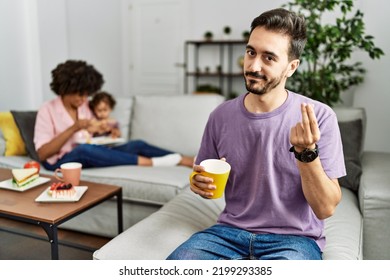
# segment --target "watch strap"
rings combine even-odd
[[[307,148],[302,151],[303,152],[298,153],[293,146],[289,149],[289,151],[294,153],[295,158],[300,161],[306,163],[314,161],[318,156],[318,146],[316,143],[314,149],[309,149]]]

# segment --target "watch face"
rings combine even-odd
[[[314,150],[307,150],[302,153],[301,158],[302,162],[311,162],[317,158],[318,153]]]

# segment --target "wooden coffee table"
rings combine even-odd
[[[117,186],[102,184],[86,181],[80,181],[80,186],[88,186],[88,190],[84,194],[78,202],[64,202],[58,203],[44,202],[35,202],[35,200],[53,181],[57,181],[54,177],[41,174],[42,177],[47,177],[52,180],[39,186],[21,192],[5,189],[0,189],[0,217],[3,217],[14,220],[39,225],[43,228],[46,233],[51,244],[51,255],[52,259],[59,259],[58,248],[58,226],[78,215],[111,198],[117,197],[118,234],[123,231],[122,194],[122,188]],[[6,180],[12,178],[11,169],[0,168],[0,181]]]

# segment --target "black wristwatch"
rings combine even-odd
[[[318,146],[316,143],[314,149],[305,149],[301,152],[300,153],[296,152],[294,146],[291,147],[289,151],[294,153],[296,159],[297,159],[302,162],[307,163],[314,161],[318,156],[319,151]]]

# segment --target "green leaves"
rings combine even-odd
[[[293,77],[289,79],[287,85],[289,89],[298,92],[327,104],[331,106],[342,101],[340,97],[341,93],[351,87],[362,83],[364,79],[365,70],[361,62],[352,63],[350,60],[353,53],[358,50],[366,52],[371,59],[378,59],[385,54],[381,49],[375,46],[373,36],[365,34],[364,14],[358,9],[352,16],[349,15],[353,9],[353,0],[293,0],[282,6],[305,16],[307,24],[307,30],[308,40],[301,58],[301,65]],[[326,15],[327,23],[323,22]]]

